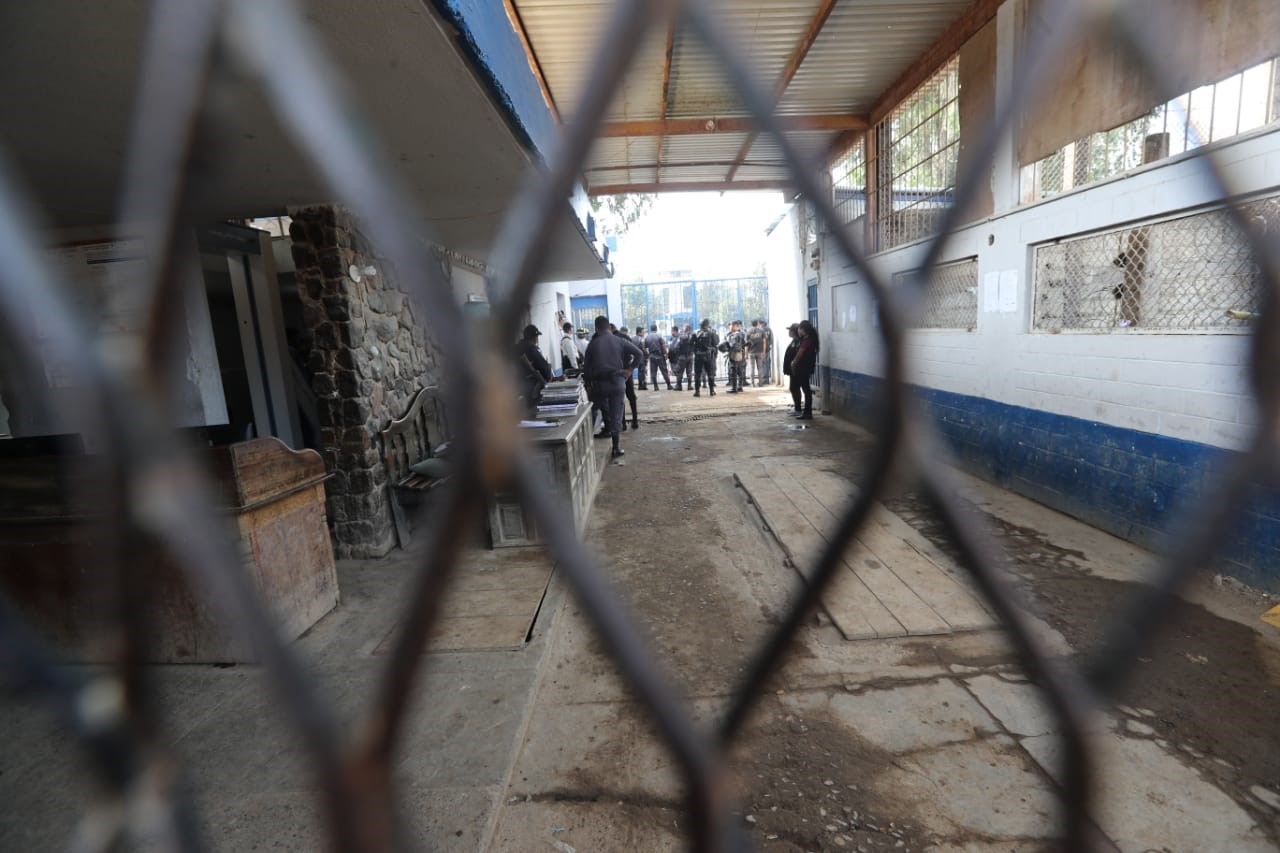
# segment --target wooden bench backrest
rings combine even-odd
[[[428,386],[419,390],[412,400],[405,414],[400,418],[392,421],[381,433],[384,460],[390,481],[395,484],[409,474],[409,465],[434,455],[434,449],[448,440],[448,430],[443,403],[438,386]]]

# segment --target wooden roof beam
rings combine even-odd
[[[824,0],[810,22],[788,61],[775,87],[774,96],[774,105],[780,102],[787,88],[801,66],[808,53],[813,46],[839,0]],[[735,159],[735,163],[729,170],[726,176],[726,181],[731,181],[742,163],[745,159],[758,136],[758,131],[753,131],[740,149]]]
[[[972,5],[931,44],[875,102],[870,112],[870,124],[874,126],[884,118],[903,100],[922,84],[972,37],[995,17],[1004,0],[975,0]]]
[[[664,63],[659,116],[661,120],[666,121],[669,107],[669,95],[674,48],[676,21],[674,16],[668,27]],[[659,183],[661,179],[662,157],[663,152],[664,136],[658,136],[656,146],[656,176]]]
[[[557,105],[546,80],[540,64],[528,38],[528,34],[518,10],[515,6],[513,0],[503,0],[505,12],[512,27],[520,41],[526,56],[527,61],[534,75],[546,103],[557,123],[561,123],[561,117]]]
[[[614,172],[632,170],[642,170],[662,168],[671,169],[726,167],[733,164],[731,160],[721,159],[715,160],[669,162],[632,163],[590,166],[585,167],[583,171],[588,174],[606,172]],[[785,161],[744,161],[743,166],[784,169],[788,167]]]
[[[587,188],[588,195],[595,196],[637,193],[678,192],[714,192],[764,190],[788,191],[794,189],[794,182],[787,180],[766,180],[764,181],[739,181],[735,182],[717,181],[620,184],[594,186]]]
[[[596,134],[598,138],[672,136],[757,131],[760,124],[752,117],[718,118],[701,118],[657,119],[604,122]],[[809,115],[805,116],[778,116],[776,120],[784,130],[801,131],[834,131],[865,130],[868,126],[867,117],[858,115]]]

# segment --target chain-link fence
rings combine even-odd
[[[1192,325],[1225,311],[1247,311],[1253,330],[1250,379],[1258,407],[1258,428],[1142,587],[1118,609],[1097,649],[1078,658],[1061,658],[1036,629],[1031,606],[1003,573],[1001,552],[976,515],[957,499],[945,445],[908,390],[906,345],[908,306],[926,299],[948,240],[988,177],[998,142],[1088,27],[1105,28],[1144,72],[1161,79],[1174,61],[1143,25],[1148,3],[1047,3],[1046,37],[1018,52],[1025,59],[990,119],[972,132],[967,161],[975,165],[943,199],[924,181],[936,200],[919,272],[894,287],[841,228],[828,229],[837,258],[872,289],[879,305],[884,377],[865,474],[790,607],[762,636],[740,682],[710,726],[698,724],[607,575],[575,535],[570,513],[520,451],[508,374],[496,361],[514,336],[548,251],[553,220],[561,215],[598,125],[645,33],[678,15],[686,32],[701,41],[764,131],[773,134],[796,185],[821,221],[839,223],[822,171],[778,132],[772,103],[705,2],[621,0],[600,38],[589,82],[556,150],[509,213],[494,259],[496,301],[487,325],[467,323],[422,237],[431,231],[406,200],[390,165],[371,154],[364,126],[298,8],[284,0],[191,0],[155,4],[138,99],[141,106],[128,156],[119,222],[142,223],[155,257],[143,294],[151,309],[145,344],[132,361],[107,364],[91,345],[57,275],[40,252],[36,220],[7,168],[0,176],[0,325],[6,358],[34,373],[43,351],[54,350],[78,387],[76,420],[104,451],[94,467],[95,487],[87,493],[108,515],[94,565],[106,577],[118,624],[112,666],[93,674],[63,670],[8,605],[0,599],[0,661],[6,674],[57,705],[108,793],[94,804],[82,839],[86,849],[113,849],[126,839],[147,836],[170,848],[199,848],[194,815],[138,650],[146,635],[144,543],[161,544],[210,606],[254,648],[277,700],[309,754],[332,843],[338,849],[389,849],[400,842],[395,804],[397,749],[428,638],[469,528],[491,493],[516,490],[547,537],[547,547],[603,644],[675,759],[687,799],[689,842],[698,849],[741,849],[745,843],[734,814],[729,748],[841,564],[842,555],[888,488],[890,472],[913,467],[963,565],[1007,632],[1026,672],[1042,687],[1061,740],[1061,840],[1070,850],[1094,846],[1088,808],[1100,782],[1087,732],[1093,712],[1114,702],[1188,577],[1210,560],[1259,478],[1275,479],[1279,357],[1276,248],[1256,208],[1225,208],[1211,230],[1222,243],[1238,228],[1243,245],[1228,257],[1254,298],[1242,305],[1214,296],[1210,307],[1162,309]],[[423,521],[428,542],[385,667],[354,737],[346,737],[293,651],[281,641],[262,598],[245,577],[236,546],[224,536],[205,476],[171,430],[172,375],[183,368],[167,334],[190,262],[187,212],[200,188],[192,162],[218,153],[205,136],[218,122],[206,90],[230,71],[256,81],[283,127],[401,276],[451,361],[444,388],[458,470]],[[1153,318],[1151,270],[1171,257],[1151,225],[1100,238],[1096,265],[1107,266],[1113,321]],[[1210,155],[1199,162],[1221,198],[1234,196]],[[19,320],[33,306],[45,320],[38,335]]]
[[[978,264],[977,257],[938,265],[927,275],[927,287],[919,315],[912,325],[916,328],[929,329],[973,331],[977,325],[978,303]],[[895,284],[901,285],[920,275],[920,271],[909,271],[894,275]]]
[[[1034,270],[1034,328],[1049,331],[1072,330],[1111,331],[1123,329],[1175,330],[1247,330],[1259,314],[1262,292],[1262,275],[1230,211],[1217,209],[1182,217],[1070,239],[1036,247]],[[1280,196],[1242,204],[1237,210],[1264,235],[1280,233]]]

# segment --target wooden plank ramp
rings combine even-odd
[[[842,567],[821,597],[821,603],[846,640],[942,634],[993,627],[996,622],[959,571],[930,547],[921,547],[916,531],[877,502],[870,518],[843,556]],[[736,476],[791,562],[806,579],[856,489],[841,476],[804,465],[773,460],[765,462],[754,471]]]

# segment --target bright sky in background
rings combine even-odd
[[[613,257],[618,281],[661,280],[669,273],[688,270],[694,278],[714,278],[750,275],[764,262],[766,247],[765,229],[789,207],[781,192],[728,192],[721,193],[678,193],[660,194],[646,214],[620,238],[617,254]]]

